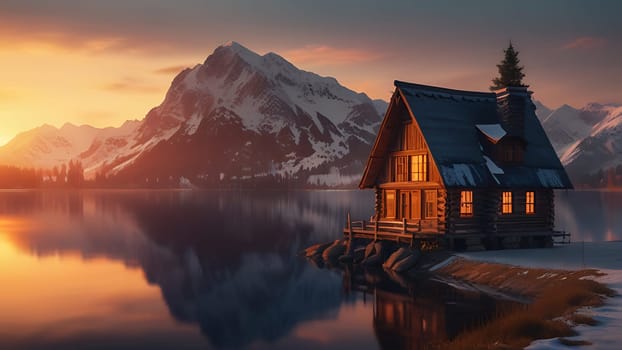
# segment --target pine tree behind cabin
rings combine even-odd
[[[522,79],[526,76],[522,71],[524,67],[519,65],[520,61],[518,57],[519,52],[514,49],[511,41],[508,48],[504,50],[505,57],[501,63],[497,65],[499,73],[499,77],[497,77],[492,80],[493,84],[490,88],[491,91],[502,89],[508,87],[528,87],[528,85],[523,84]]]

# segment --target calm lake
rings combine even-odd
[[[294,191],[290,192],[178,191],[0,191],[0,349],[221,349],[234,348],[257,349],[415,349],[422,345],[453,338],[462,331],[486,320],[511,303],[493,299],[476,293],[462,292],[438,280],[408,281],[378,273],[318,268],[296,254],[310,244],[339,238],[348,211],[357,219],[371,217],[374,194],[368,191]],[[571,232],[573,241],[603,241],[620,239],[622,234],[622,192],[576,192],[557,192],[557,228]]]

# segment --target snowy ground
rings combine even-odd
[[[590,341],[593,345],[579,348],[592,349],[622,349],[622,335],[619,331],[622,327],[622,240],[613,242],[581,242],[565,245],[561,245],[551,249],[505,250],[462,253],[458,255],[469,259],[529,267],[535,267],[573,270],[587,268],[594,268],[608,274],[596,280],[606,284],[620,295],[607,300],[604,306],[594,309],[581,311],[592,316],[601,323],[597,326],[579,326],[575,328],[580,334],[569,339],[582,339]],[[577,347],[568,347],[561,344],[556,339],[535,341],[527,349],[533,350],[540,349],[577,349]]]

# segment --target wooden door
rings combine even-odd
[[[410,196],[411,197],[410,206],[411,211],[410,218],[418,220],[421,219],[421,191],[419,190],[414,190],[416,191],[411,191]]]
[[[400,191],[400,219],[410,219],[410,193],[406,191]]]

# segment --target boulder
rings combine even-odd
[[[360,263],[365,257],[365,247],[360,247],[355,249],[354,250],[352,255],[353,257],[353,262],[356,264]]]
[[[408,249],[403,247],[401,247],[398,249],[392,254],[389,257],[383,264],[382,266],[387,269],[391,269],[395,263],[403,259],[408,256],[412,252]]]
[[[311,257],[317,255],[321,255],[325,249],[335,243],[333,242],[327,242],[329,243],[324,243],[316,244],[312,246],[305,249],[304,251],[305,257]]]
[[[351,264],[354,260],[354,258],[353,256],[349,254],[347,254],[340,256],[338,259],[339,262],[347,264]]]
[[[322,258],[326,261],[336,261],[340,256],[344,255],[345,250],[346,248],[342,241],[338,240],[335,241],[335,242],[324,250],[322,254]]]
[[[404,272],[414,267],[418,260],[419,256],[420,255],[418,251],[414,251],[406,257],[398,261],[392,266],[392,270],[398,272]]]
[[[365,251],[364,258],[366,259],[374,254],[375,254],[376,250],[375,249],[375,242],[371,242],[365,247]]]
[[[380,254],[374,254],[366,258],[361,263],[367,266],[371,266],[380,265],[382,262],[382,258]]]
[[[386,248],[385,244],[381,241],[378,241],[374,243],[374,247],[376,254],[379,254],[384,258],[386,254]]]

